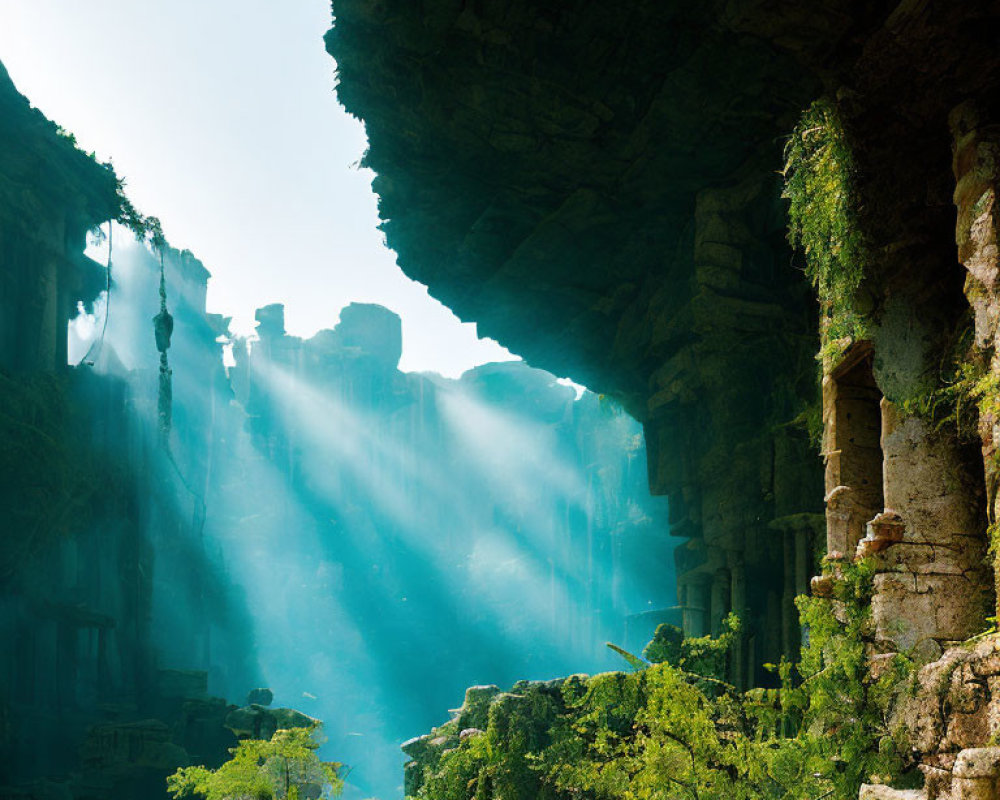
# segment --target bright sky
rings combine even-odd
[[[234,316],[234,331],[249,333],[255,308],[273,302],[284,302],[288,332],[306,336],[336,323],[340,309],[351,300],[383,304],[403,316],[403,370],[434,370],[453,377],[475,364],[512,357],[492,340],[477,340],[474,325],[464,324],[399,270],[379,231],[370,171],[354,168],[365,148],[364,128],[338,105],[333,93],[334,65],[321,40],[331,21],[330,0],[0,0],[0,57],[19,90],[47,116],[75,134],[81,147],[113,161],[138,209],[160,217],[171,245],[192,250],[210,270],[209,310]]]

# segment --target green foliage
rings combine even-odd
[[[868,248],[858,220],[858,201],[855,186],[855,165],[849,141],[834,104],[828,100],[822,99],[815,102],[802,116],[785,148],[784,187],[783,196],[789,200],[789,242],[805,254],[807,275],[817,290],[823,314],[821,329],[823,340],[822,358],[833,358],[851,341],[868,337],[864,315],[857,311],[856,301],[864,279]]]
[[[137,240],[144,243],[148,241],[155,250],[162,250],[167,244],[160,220],[154,216],[143,216],[135,207],[126,195],[124,189],[124,180],[116,178],[117,195],[119,204],[119,212],[116,220],[133,232]]]
[[[54,124],[54,130],[57,137],[68,144],[71,148],[101,168],[114,186],[114,220],[128,228],[140,242],[148,242],[155,250],[163,249],[167,243],[158,217],[142,215],[135,207],[125,192],[125,180],[117,175],[111,162],[99,162],[94,152],[86,152],[81,149],[74,134]]]
[[[984,353],[974,345],[974,323],[966,318],[943,347],[936,378],[936,387],[931,391],[905,400],[899,405],[903,416],[918,416],[934,424],[937,429],[948,427],[962,439],[968,441],[978,441],[978,423],[980,416],[995,417],[1000,409],[1000,377],[991,370]]]
[[[914,665],[901,655],[884,664],[878,679],[871,678],[865,642],[871,638],[870,598],[873,569],[865,562],[836,566],[834,598],[799,598],[799,607],[809,635],[797,667],[786,661],[771,666],[781,678],[781,688],[740,693],[722,682],[726,654],[739,634],[738,620],[730,616],[722,636],[680,640],[674,627],[661,626],[643,654],[654,664],[638,671],[566,679],[555,697],[548,685],[526,686],[520,695],[500,695],[492,707],[486,732],[469,736],[424,765],[424,777],[416,796],[425,800],[550,799],[637,800],[855,800],[860,783],[873,777],[889,783],[907,779],[906,749],[888,725],[889,711],[895,698],[906,689]],[[517,716],[502,709],[518,707]]]
[[[810,741],[825,763],[834,767],[828,774],[840,797],[856,795],[859,784],[873,775],[886,782],[900,779],[911,765],[906,760],[905,749],[897,739],[899,732],[891,730],[889,713],[897,692],[904,688],[915,670],[914,661],[899,653],[882,665],[877,680],[871,677],[866,645],[873,637],[870,605],[874,568],[870,560],[856,563],[842,562],[836,568],[834,598],[798,597],[797,602],[802,622],[808,633],[798,670],[804,680],[801,686],[787,693],[786,704],[802,709],[805,724],[804,738]]]
[[[682,629],[677,626],[664,623],[657,626],[652,639],[643,650],[643,657],[653,663],[664,663],[679,664],[682,657],[682,652],[684,637]]]
[[[625,660],[633,670],[642,670],[649,666],[650,662],[642,658],[638,657],[615,644],[608,642],[606,646]]]
[[[210,800],[270,800],[275,799],[299,800],[306,797],[331,796],[339,795],[343,784],[337,773],[337,765],[321,761],[317,754],[316,728],[293,728],[276,731],[270,740],[245,740],[230,751],[233,757],[215,771],[199,766],[181,768],[167,778],[167,789],[175,798],[200,797]]]
[[[811,446],[818,452],[822,451],[822,446],[824,429],[822,413],[822,401],[818,398],[804,407],[797,416],[788,424],[804,431],[808,437]]]
[[[643,651],[644,658],[653,663],[668,663],[693,676],[721,681],[725,676],[728,653],[739,633],[740,625],[738,617],[734,614],[729,614],[722,622],[722,631],[718,637],[707,636],[701,637],[685,637],[679,627],[667,624],[662,624],[658,626],[651,641],[647,645]]]
[[[728,653],[740,632],[740,619],[731,612],[722,622],[722,630],[719,636],[687,637],[682,641],[680,659],[676,666],[685,672],[702,679],[720,681],[725,677]]]

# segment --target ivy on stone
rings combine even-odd
[[[824,347],[820,356],[831,356],[851,341],[866,337],[864,317],[857,309],[857,297],[865,276],[865,266],[869,259],[866,242],[859,223],[859,203],[855,186],[856,166],[848,138],[834,103],[828,99],[819,99],[804,112],[785,147],[783,176],[785,181],[783,196],[789,200],[789,242],[804,253],[806,274],[817,291],[823,314],[821,329]]]

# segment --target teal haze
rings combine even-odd
[[[285,333],[284,309],[275,303],[257,310],[257,339],[231,338],[233,366],[224,371],[220,355],[225,319],[203,312],[207,270],[189,254],[167,251],[165,277],[175,327],[170,352],[172,375],[172,457],[149,503],[160,509],[151,519],[192,519],[194,524],[150,527],[155,557],[152,631],[166,669],[209,669],[208,692],[238,702],[255,685],[269,686],[278,702],[324,720],[328,756],[351,765],[348,797],[401,797],[402,742],[442,721],[442,710],[459,704],[466,686],[621,668],[623,662],[605,647],[607,640],[640,650],[658,622],[675,619],[672,547],[661,534],[667,526],[666,499],[649,497],[641,428],[592,392],[583,395],[519,361],[480,365],[453,379],[398,370],[403,341],[399,316],[382,306],[353,303],[340,311],[338,324],[305,339]],[[157,358],[150,320],[158,305],[158,263],[151,253],[135,245],[115,247],[115,282],[106,332],[104,294],[70,323],[70,357],[127,382],[137,425],[151,441],[157,436]]]

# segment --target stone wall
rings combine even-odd
[[[84,239],[88,229],[118,214],[115,174],[76,148],[70,139],[17,92],[0,63],[0,139],[3,143],[0,166],[4,181],[0,193],[0,368],[28,373],[40,370],[54,370],[66,364],[66,324],[80,298],[92,298],[104,285],[103,270],[83,255]]]
[[[925,779],[924,791],[913,795],[921,800],[987,800],[1000,796],[1000,748],[993,746],[1000,726],[1000,639],[994,635],[947,651],[943,657],[923,667],[915,677],[912,688],[902,687],[891,713],[892,722],[907,734]],[[874,791],[862,789],[861,799],[879,797]]]
[[[956,106],[950,118],[953,141],[953,168],[956,182],[954,200],[957,209],[956,236],[959,260],[966,270],[965,293],[974,312],[974,341],[987,365],[989,375],[1000,376],[1000,350],[997,346],[1000,333],[1000,302],[997,295],[1000,267],[998,263],[997,208],[996,198],[1000,174],[1000,115],[996,102],[988,96]],[[984,377],[985,385],[980,388],[979,427],[985,472],[986,510],[990,523],[995,526],[997,521],[998,451],[1000,436],[996,391],[993,383]]]
[[[0,795],[25,800],[102,797],[147,798],[163,794],[165,775],[195,758],[218,764],[235,738],[222,726],[228,709],[224,700],[207,697],[203,629],[213,619],[211,610],[194,616],[189,638],[177,636],[170,644],[193,654],[198,671],[163,670],[161,642],[154,642],[155,609],[164,602],[162,557],[193,527],[186,508],[177,508],[167,493],[170,465],[141,419],[146,398],[140,375],[125,369],[109,338],[103,335],[68,363],[69,321],[81,303],[88,307],[112,281],[106,270],[83,255],[88,230],[119,215],[121,202],[115,173],[76,148],[72,139],[27,104],[0,66],[0,433],[0,642]],[[180,324],[207,337],[210,364],[191,358],[203,378],[221,370],[218,345],[203,306],[207,273],[190,254],[168,252],[167,269]],[[155,313],[158,264],[149,254],[152,300],[126,338],[135,347],[153,339],[149,318]],[[201,442],[178,442],[177,458],[195,479],[205,472],[186,458]],[[187,574],[202,578],[204,552],[185,552]],[[106,333],[128,322],[127,304],[121,305]],[[198,390],[203,401],[211,397],[212,382],[202,380]],[[185,431],[193,440],[206,433],[203,425]],[[122,288],[116,273],[112,291],[120,301]]]

